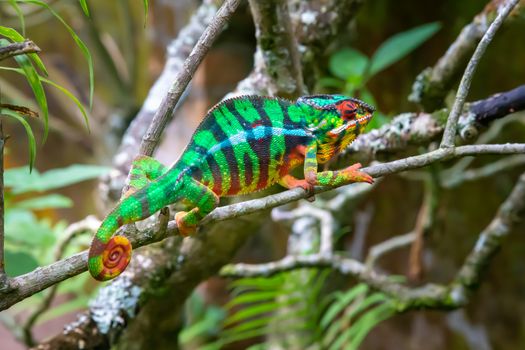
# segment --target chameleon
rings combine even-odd
[[[211,108],[192,136],[191,140],[178,160],[169,168],[149,156],[140,156],[133,161],[129,176],[129,190],[102,222],[91,243],[88,258],[88,270],[95,279],[102,281],[114,278],[125,269],[131,258],[131,244],[126,237],[114,234],[121,226],[147,218],[167,205],[183,202],[189,210],[175,213],[179,233],[185,236],[195,233],[200,221],[218,205],[220,197],[247,194],[262,190],[276,183],[288,188],[300,187],[312,194],[315,185],[336,186],[353,182],[373,182],[372,176],[360,171],[361,164],[357,163],[339,171],[318,171],[318,164],[324,164],[341,152],[363,131],[373,115],[374,108],[360,100],[342,95],[312,95],[300,97],[294,102],[280,98],[246,95],[225,100]],[[295,178],[290,172],[301,165],[304,169],[304,179]]]

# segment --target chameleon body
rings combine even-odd
[[[255,96],[243,96],[223,101],[210,110],[198,128],[178,161],[169,169],[150,157],[143,156],[134,160],[130,174],[130,191],[103,221],[90,247],[88,266],[91,275],[98,280],[112,279],[124,270],[131,258],[131,246],[126,237],[113,235],[119,227],[125,224],[145,219],[169,204],[182,201],[191,209],[187,212],[180,212],[175,215],[180,234],[187,235],[195,232],[199,222],[218,205],[219,197],[246,194],[261,190],[278,182],[286,188],[301,187],[308,191],[312,190],[314,185],[339,185],[352,182],[373,182],[372,177],[359,171],[360,163],[341,170],[318,172],[318,164],[323,164],[346,148],[364,128],[371,118],[374,108],[361,101],[341,95],[314,95],[301,97],[295,102],[275,98]],[[291,170],[304,164],[304,179],[298,179],[289,174]]]

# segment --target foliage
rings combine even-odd
[[[89,165],[73,165],[66,168],[50,170],[41,174],[35,169],[31,174],[26,167],[9,169],[5,171],[5,221],[6,267],[8,275],[15,276],[28,272],[40,265],[47,264],[53,262],[52,248],[63,233],[65,226],[64,222],[53,223],[48,219],[39,217],[38,211],[49,209],[68,208],[73,205],[72,199],[58,194],[42,194],[34,195],[35,192],[42,192],[67,186],[86,180],[95,178],[107,172],[109,168]]]
[[[0,65],[0,69],[17,72],[25,77],[34,95],[39,108],[43,116],[44,130],[44,135],[43,140],[45,141],[47,137],[49,128],[49,112],[46,94],[42,83],[50,84],[61,91],[75,103],[83,115],[87,126],[88,122],[87,114],[81,102],[73,94],[63,87],[56,83],[46,78],[48,74],[46,67],[36,52],[30,54],[18,55],[14,57],[21,69],[16,69]],[[24,15],[19,6],[18,3],[30,4],[42,7],[48,11],[58,20],[62,23],[83,54],[88,64],[90,87],[90,106],[92,105],[94,86],[93,61],[88,48],[66,21],[46,3],[40,0],[10,0],[9,4],[14,8],[18,15],[22,29],[22,35],[15,29],[10,27],[0,26],[0,36],[5,37],[0,39],[0,46],[5,46],[13,42],[22,42],[26,40],[25,33],[25,24]],[[24,126],[29,142],[29,171],[33,167],[36,154],[35,138],[29,124],[25,121],[26,113],[21,113],[22,108],[12,108],[12,106],[3,104],[0,110],[0,114],[14,118]]]
[[[403,58],[422,44],[438,31],[441,28],[439,23],[434,22],[416,27],[401,33],[394,35],[381,44],[371,57],[368,56],[356,49],[347,47],[336,52],[330,57],[329,66],[329,70],[333,77],[326,77],[318,81],[321,88],[332,88],[341,91],[346,95],[359,97],[372,105],[377,106],[374,96],[366,87],[367,82],[377,74]],[[388,120],[382,113],[377,112],[366,130],[377,128],[385,124]]]
[[[272,342],[277,341],[292,348],[352,349],[356,349],[376,324],[396,314],[394,305],[384,294],[371,292],[365,284],[358,284],[346,291],[336,291],[327,295],[325,290],[330,270],[301,269],[263,278],[242,278],[231,283],[233,299],[225,306],[228,315],[223,323],[223,329],[217,336],[217,340],[199,348],[208,350],[219,349],[228,344],[246,340],[257,341],[261,337],[272,336],[251,349],[265,349],[270,347]],[[209,339],[217,334],[217,318],[212,316],[218,311],[201,312],[202,316],[197,322],[187,324],[179,339],[183,345],[200,338]]]

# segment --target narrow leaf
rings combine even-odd
[[[54,87],[63,93],[76,104],[82,114],[88,130],[89,132],[90,128],[89,119],[86,111],[82,103],[68,90],[62,86],[52,81],[41,76],[39,77],[41,81]],[[21,70],[16,68],[6,67],[1,67],[0,65],[0,69],[3,70],[15,72],[23,75],[25,73]]]
[[[16,1],[17,0],[8,0],[10,4],[13,8],[17,14],[22,30],[22,34],[25,38],[25,18],[22,11],[21,10]]]
[[[382,44],[373,55],[369,72],[369,75],[372,76],[396,62],[400,60],[427,40],[439,30],[441,26],[438,22],[431,23],[416,27],[404,32],[395,35],[391,37]]]
[[[280,308],[280,303],[274,302],[270,302],[268,303],[264,303],[252,306],[248,308],[239,311],[230,317],[225,321],[225,325],[229,325],[234,323],[240,321],[269,312],[275,311]]]
[[[31,62],[26,55],[19,55],[14,57],[14,58],[22,69],[31,88],[35,96],[38,105],[43,114],[44,118],[44,132],[43,143],[46,140],[48,132],[48,109],[46,96],[42,84],[36,71]],[[5,39],[0,39],[0,45],[3,46],[10,43]]]
[[[148,0],[143,0],[143,4],[145,17],[144,22],[144,27],[145,27],[147,22],[148,16],[149,5],[148,4]]]
[[[367,292],[368,288],[365,284],[358,284],[347,292],[341,295],[329,308],[324,315],[322,319],[320,324],[323,329],[332,323],[336,316],[340,314],[343,310],[351,302],[357,297]]]
[[[84,13],[87,17],[91,17],[90,16],[88,5],[86,0],[79,0],[81,7]]]
[[[36,154],[36,143],[34,135],[30,126],[28,122],[24,118],[20,116],[15,112],[11,110],[3,108],[0,108],[0,115],[5,115],[15,119],[22,124],[25,129],[28,138],[29,158],[29,172],[31,172],[33,168],[35,160]]]
[[[45,8],[52,13],[54,17],[58,19],[65,27],[77,45],[80,49],[86,60],[88,64],[90,87],[90,92],[89,105],[91,109],[92,107],[94,91],[94,73],[93,62],[91,54],[89,50],[85,44],[78,36],[75,32],[56,11],[53,10],[48,4],[41,0],[16,0],[20,2],[32,3]]]

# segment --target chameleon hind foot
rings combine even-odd
[[[195,233],[197,229],[197,223],[193,224],[189,222],[191,218],[191,210],[190,212],[180,211],[175,214],[175,219],[180,234],[185,237],[195,234]]]
[[[303,189],[307,194],[306,200],[310,202],[315,201],[315,195],[314,190],[315,184],[313,184],[304,179],[298,179],[291,175],[287,174],[280,179],[279,182],[280,185],[286,188],[291,189],[299,187]]]

